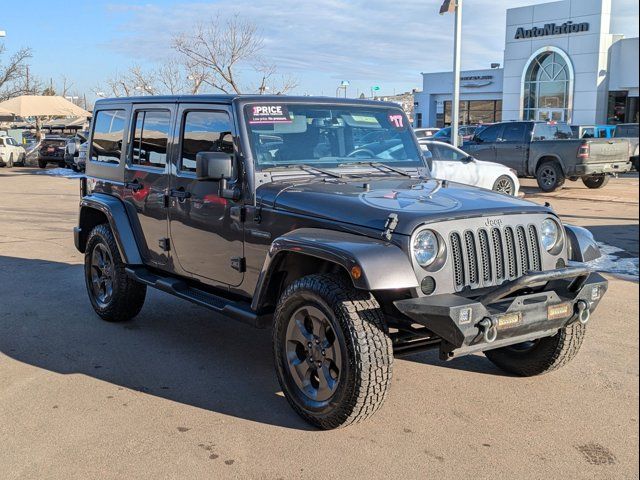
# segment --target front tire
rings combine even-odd
[[[497,192],[512,196],[514,196],[516,188],[515,183],[512,178],[507,175],[503,175],[498,177],[495,182],[493,186],[492,190]]]
[[[552,192],[562,187],[565,182],[565,176],[559,164],[554,161],[547,161],[538,167],[536,174],[536,178],[539,188],[544,192]]]
[[[45,160],[40,160],[39,158],[38,163],[38,167],[41,169],[46,169],[47,165],[48,162]]]
[[[8,168],[12,168],[14,165],[14,157],[12,152],[9,157],[8,164]]]
[[[107,224],[95,226],[89,235],[85,252],[85,281],[89,297],[94,310],[103,320],[111,322],[121,322],[130,320],[138,314],[142,308],[146,295],[146,286],[128,277],[125,271],[125,265],[121,259],[113,233]]]
[[[533,376],[543,374],[557,369],[565,365],[576,356],[583,342],[586,331],[586,325],[576,322],[558,331],[556,335],[521,344],[485,351],[485,355],[493,364],[510,373],[521,376]]]
[[[598,175],[593,175],[585,177],[582,177],[582,180],[585,186],[586,186],[590,189],[597,189],[602,188],[607,185],[611,177],[605,174],[600,174]]]
[[[303,419],[322,429],[333,429],[361,421],[375,413],[383,403],[391,382],[393,355],[392,345],[381,309],[374,297],[369,292],[359,291],[336,275],[312,275],[298,279],[289,285],[278,302],[273,324],[273,343],[276,371],[283,393],[293,408]]]

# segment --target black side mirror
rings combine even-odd
[[[475,161],[475,158],[473,156],[469,155],[463,159],[463,163],[470,163]]]
[[[227,180],[232,177],[233,167],[233,163],[232,158],[229,154],[221,152],[200,152],[196,154],[196,176],[199,181],[216,180]]]

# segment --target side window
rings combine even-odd
[[[480,143],[492,143],[497,141],[498,135],[501,129],[502,129],[502,125],[498,124],[499,125],[494,125],[490,126],[485,129],[479,134],[477,138]]]
[[[196,157],[197,153],[205,151],[212,152],[222,152],[231,155],[234,153],[233,137],[231,131],[231,124],[229,116],[226,112],[214,111],[190,111],[185,114],[182,133],[181,150],[181,163],[180,167],[181,171],[192,172],[196,172]]]
[[[134,116],[134,121],[135,129],[133,135],[131,157],[131,164],[148,167],[164,168],[166,164],[168,139],[171,120],[171,112],[163,110],[150,110],[148,111],[137,111]]]
[[[525,128],[525,124],[521,123],[515,123],[511,124],[506,124],[502,136],[502,140],[506,142],[512,141],[513,142],[521,142],[524,140]]]
[[[125,110],[101,110],[95,114],[93,135],[92,139],[90,160],[96,162],[115,164],[119,164],[121,155],[125,124]]]
[[[544,123],[540,123],[535,125],[534,131],[533,140],[550,140],[554,138],[555,134],[555,128],[548,124]]]

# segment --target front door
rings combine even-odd
[[[537,121],[543,121],[550,122],[548,121],[559,122],[564,122],[564,116],[565,114],[563,109],[548,109],[550,108],[544,109],[538,109],[537,114]]]
[[[519,122],[506,123],[496,143],[496,161],[499,163],[515,170],[521,175],[526,173],[525,167],[528,154],[527,145],[529,144],[525,140],[526,131],[528,131],[527,124]]]
[[[226,106],[184,104],[178,107],[178,121],[176,127],[177,142],[169,193],[169,225],[173,254],[184,272],[206,283],[214,284],[219,283],[236,286],[242,282],[244,266],[243,225],[237,212],[240,203],[220,196],[220,181],[197,181],[196,176],[196,153],[201,152],[224,152],[234,157],[234,139],[235,131],[229,110]]]
[[[160,267],[168,263],[168,238],[167,209],[164,202],[168,183],[167,152],[175,108],[174,106],[145,104],[133,107],[132,122],[125,172],[125,187],[123,191],[123,199],[133,221],[135,234],[142,247],[142,255],[146,262]]]
[[[473,142],[464,146],[465,150],[479,160],[495,162],[496,160],[496,143],[499,136],[502,131],[502,124],[497,124],[486,127],[479,133],[474,136]]]

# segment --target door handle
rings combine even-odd
[[[191,193],[186,191],[182,188],[178,188],[180,189],[171,189],[168,196],[176,198],[179,200],[184,200],[191,197]]]
[[[139,180],[135,180],[132,182],[126,182],[125,184],[125,188],[131,190],[135,192],[140,190],[144,188],[143,184],[138,181]]]

